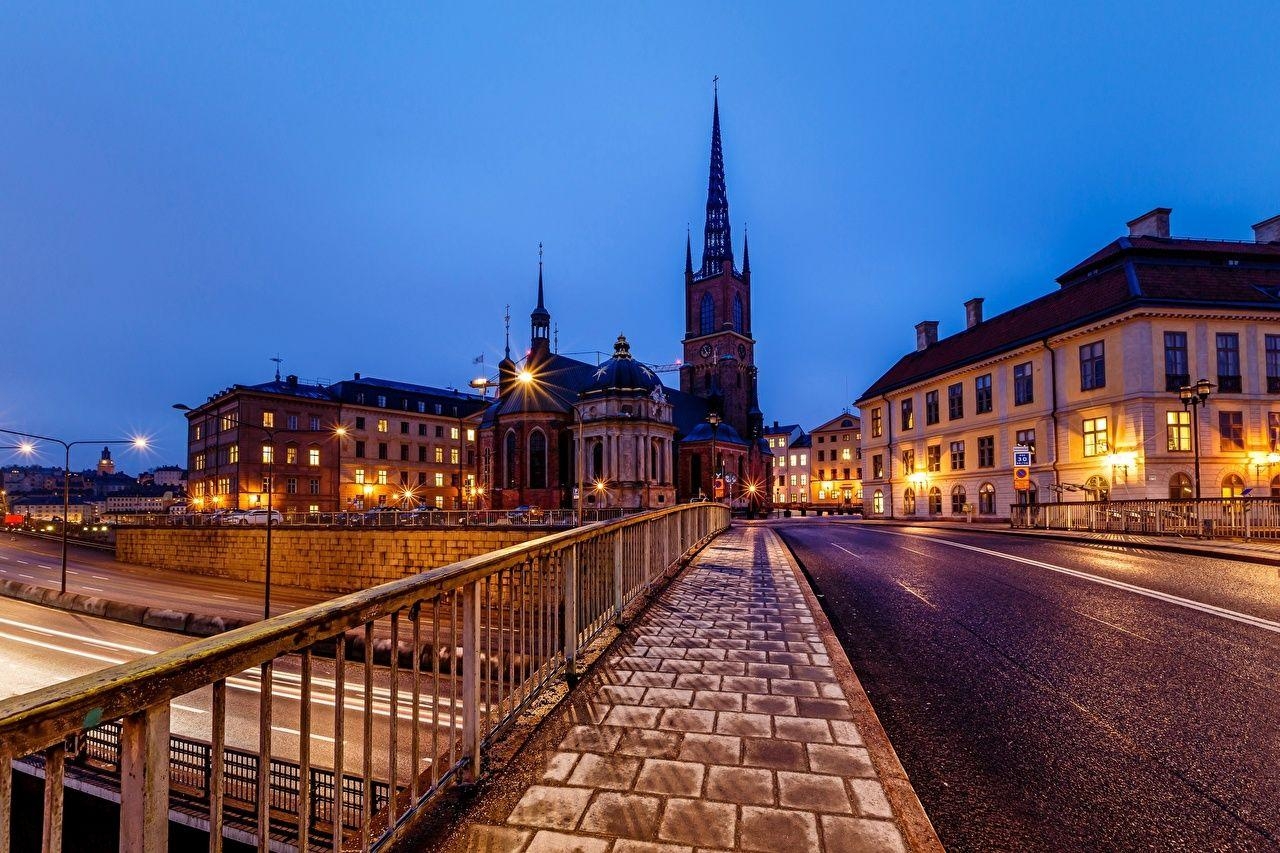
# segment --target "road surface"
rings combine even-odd
[[[1280,575],[1275,567],[1148,551],[1115,544],[1091,546],[925,527],[893,528],[830,520],[783,523],[776,528],[801,559],[944,845],[951,851],[1280,850]]]

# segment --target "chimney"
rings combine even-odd
[[[1153,210],[1127,223],[1130,237],[1146,236],[1151,237],[1168,238],[1170,234],[1170,219],[1171,209],[1160,207]]]
[[[966,328],[970,329],[979,324],[983,321],[983,313],[982,309],[984,298],[973,298],[964,303],[966,314]]]
[[[358,380],[361,378],[361,374],[359,372],[355,372],[354,375],[354,380]]]
[[[292,387],[296,387],[298,384],[298,376],[290,374],[286,378],[286,382],[288,386]]]
[[[916,334],[916,351],[920,352],[937,343],[938,337],[937,333],[938,327],[938,321],[922,321],[915,326]]]
[[[1253,227],[1256,242],[1261,243],[1280,242],[1280,215],[1277,215],[1256,224]]]

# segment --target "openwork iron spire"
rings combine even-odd
[[[708,276],[720,273],[726,263],[732,269],[733,257],[721,138],[717,90],[714,97],[710,166],[706,212],[705,237],[701,276]]]

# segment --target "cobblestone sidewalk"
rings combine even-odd
[[[736,527],[717,538],[641,618],[625,647],[605,660],[587,704],[593,724],[573,726],[546,763],[537,782],[525,791],[503,824],[472,826],[468,850],[478,853],[690,853],[694,850],[794,853],[905,850],[904,840],[809,608],[778,537],[765,527]]]

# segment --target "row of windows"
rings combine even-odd
[[[399,398],[395,401],[401,409],[405,411],[415,408],[418,413],[427,414],[429,405],[424,401],[407,398]],[[385,395],[380,394],[373,397],[376,406],[382,408],[389,408],[389,398]],[[356,392],[354,402],[358,405],[368,405],[367,400],[368,395],[364,392]],[[440,403],[435,403],[430,406],[432,412],[437,415],[444,415],[444,405]],[[452,415],[457,416],[458,409],[456,405],[450,407]]]
[[[375,425],[376,431],[384,434],[389,432],[389,421],[385,419],[377,419]],[[356,416],[355,421],[355,431],[363,431],[367,429],[365,416]],[[411,422],[399,421],[399,432],[403,435],[410,435]],[[434,425],[434,438],[445,438],[445,427],[441,425]],[[417,434],[421,437],[428,437],[428,425],[424,423],[418,423]],[[460,431],[459,427],[449,427],[449,438],[455,441],[459,439]],[[475,429],[466,429],[466,441],[475,442]]]
[[[1217,379],[1217,391],[1223,393],[1238,393],[1242,391],[1239,333],[1216,333],[1215,340]],[[1163,336],[1165,359],[1166,391],[1176,391],[1191,383],[1191,373],[1187,332],[1165,332]],[[1265,366],[1268,393],[1280,393],[1280,335],[1269,334],[1264,336]]]
[[[376,469],[370,473],[363,468],[356,468],[353,473],[355,485],[388,485],[388,471],[384,469]],[[419,471],[416,475],[416,485],[421,486],[435,485],[435,487],[458,486],[458,475],[455,473],[448,475],[448,481],[446,485],[446,474],[437,471],[429,477],[428,473]],[[411,472],[402,470],[399,474],[399,482],[402,487],[410,485]],[[467,475],[468,484],[474,480],[473,475]]]
[[[977,510],[979,514],[988,515],[995,514],[996,490],[992,483],[984,483],[979,487]],[[968,498],[967,491],[963,485],[956,485],[950,491],[950,513],[955,514],[964,513]],[[927,510],[930,515],[941,515],[943,511],[943,494],[940,488],[935,486],[929,489],[925,496],[927,503]],[[917,494],[913,488],[906,488],[903,493],[903,515],[913,515],[917,514]],[[884,491],[876,488],[872,496],[872,512],[876,514],[885,514]]]
[[[716,314],[714,300],[710,292],[705,292],[702,297],[700,303],[700,335],[707,335],[716,331],[715,314]],[[742,300],[740,295],[735,293],[732,304],[732,329],[739,333],[744,333],[744,309]]]
[[[422,463],[433,462],[439,464],[445,463],[446,449],[441,446],[434,446],[431,450],[431,459],[428,459],[428,445],[417,445],[417,462]],[[368,454],[365,440],[357,440],[354,444],[354,458],[367,458]],[[389,444],[385,442],[378,442],[376,448],[377,459],[389,459]],[[411,461],[411,444],[399,444],[399,461]],[[448,449],[448,460],[450,464],[457,465],[461,457],[459,448],[452,447]],[[474,449],[468,449],[466,454],[467,464],[474,464]]]

